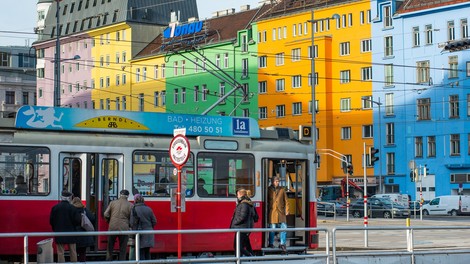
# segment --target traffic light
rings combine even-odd
[[[347,171],[349,175],[353,175],[353,165],[352,164],[348,164],[347,169]]]
[[[348,163],[346,159],[344,159],[342,160],[342,164],[341,166],[343,170],[344,174],[348,173]]]
[[[379,160],[379,157],[378,156],[374,156],[378,153],[379,153],[379,149],[373,148],[375,147],[371,147],[369,150],[370,161],[370,165],[373,166],[374,166],[374,163]]]
[[[415,175],[414,170],[411,170],[410,173],[410,178],[411,182],[415,182]]]
[[[425,176],[429,175],[429,167],[428,169],[427,165],[424,165],[423,177],[427,177]]]

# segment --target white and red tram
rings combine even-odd
[[[140,192],[145,198],[146,204],[152,208],[157,218],[157,230],[177,230],[177,218],[171,193],[176,187],[176,171],[169,158],[169,146],[175,129],[184,127],[191,146],[190,157],[182,170],[184,201],[184,208],[182,216],[182,229],[203,229],[228,228],[235,207],[236,189],[243,188],[251,190],[260,219],[255,227],[266,227],[266,190],[271,177],[278,175],[288,190],[291,213],[288,217],[288,227],[316,227],[315,194],[315,179],[312,179],[313,151],[312,146],[292,138],[292,130],[260,130],[254,119],[238,117],[189,115],[158,113],[148,113],[25,106],[18,111],[15,119],[5,118],[0,119],[0,211],[0,232],[50,232],[49,215],[51,208],[58,202],[61,191],[66,189],[79,196],[89,209],[97,215],[96,230],[107,231],[107,224],[102,215],[111,200],[117,199],[121,189],[127,189],[132,193]],[[215,252],[233,251],[233,234],[210,234],[182,235],[182,253]],[[177,251],[177,235],[157,235],[154,253],[171,254]],[[23,251],[23,242],[21,238],[0,239],[0,255],[21,255]],[[303,232],[294,235],[297,242],[312,247],[316,246],[316,234],[312,232]],[[262,233],[251,234],[253,249],[258,250],[265,246],[267,238]],[[93,252],[106,250],[107,236],[98,236]],[[43,238],[31,238],[29,247],[31,255],[36,253],[36,243]]]

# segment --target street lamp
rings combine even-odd
[[[379,149],[379,156],[381,152],[380,151],[382,146],[381,139],[381,131],[380,133],[381,125],[381,109],[382,103],[380,102],[380,96],[378,101],[376,101],[372,100],[372,97],[367,96],[363,96],[362,99],[364,101],[368,101],[378,106],[379,119],[378,120],[378,126],[379,134],[378,132],[379,140],[379,146],[378,151]],[[382,178],[382,160],[381,162],[379,158],[379,193],[383,193]]]
[[[316,130],[316,115],[315,92],[316,79],[315,74],[315,56],[314,39],[314,35],[315,23],[320,21],[324,21],[332,19],[339,19],[339,15],[335,14],[331,17],[314,20],[314,11],[312,7],[311,15],[311,19],[306,21],[311,23],[311,63],[311,74],[310,78],[311,86],[311,94],[312,104],[311,102],[312,120],[311,132],[312,142],[312,146],[315,156],[317,151],[316,146],[317,133]],[[317,186],[316,184],[317,180],[316,171],[316,166],[313,170],[313,174],[312,176],[314,183],[314,190]]]

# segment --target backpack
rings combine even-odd
[[[94,227],[90,220],[89,219],[86,215],[85,209],[81,214],[81,227],[87,231],[95,231]]]

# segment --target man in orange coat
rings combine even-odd
[[[286,193],[284,188],[280,186],[280,177],[277,176],[272,178],[272,184],[268,188],[268,207],[269,209],[268,222],[271,228],[287,228],[286,221],[286,217],[289,213],[289,207]],[[286,232],[284,231],[280,233],[280,242],[279,247],[286,253]],[[274,248],[274,232],[269,232],[269,247]]]

